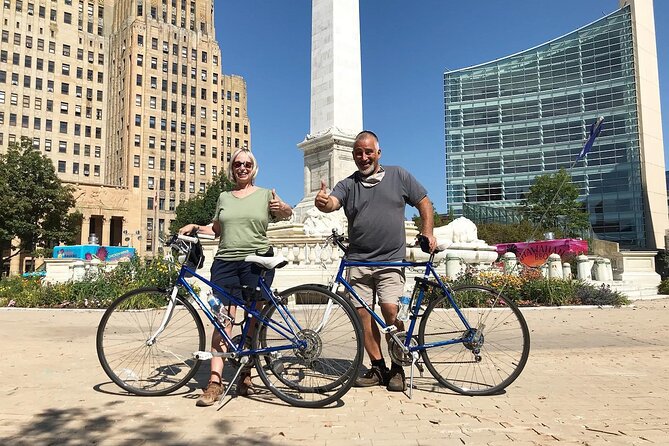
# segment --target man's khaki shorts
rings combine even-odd
[[[379,266],[380,267],[349,267],[347,273],[347,280],[357,295],[371,307],[374,308],[375,302],[382,303],[391,303],[398,304],[399,298],[403,294],[405,281],[404,268]],[[351,298],[351,301],[355,307],[363,307],[355,298]]]

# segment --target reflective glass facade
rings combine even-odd
[[[568,170],[587,204],[592,226],[599,238],[618,242],[624,247],[645,247],[644,218],[645,211],[642,189],[631,13],[628,6],[562,37],[526,51],[473,67],[446,72],[444,76],[447,184],[447,205],[460,215],[464,203],[506,206],[518,205],[536,176],[564,168]],[[605,116],[604,128],[588,157],[571,168],[588,134],[590,126],[598,116]]]

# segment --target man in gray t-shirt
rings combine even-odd
[[[359,261],[401,261],[405,256],[404,212],[406,204],[417,207],[422,223],[421,233],[428,238],[431,250],[436,249],[436,241],[432,234],[433,226],[433,207],[423,186],[405,169],[395,166],[382,167],[379,163],[381,152],[376,135],[370,131],[364,131],[357,135],[353,149],[353,155],[358,171],[336,184],[330,195],[326,193],[326,183],[321,182],[321,188],[315,199],[315,206],[322,212],[332,212],[342,207],[348,220],[349,242],[348,259]],[[357,294],[373,308],[376,297],[386,323],[395,325],[400,332],[404,330],[403,322],[397,320],[398,302],[404,287],[404,271],[400,268],[378,267],[350,267],[348,273],[348,280]],[[390,391],[402,391],[406,389],[404,370],[395,363],[388,371],[380,345],[380,330],[365,308],[361,307],[357,309],[363,326],[365,347],[373,366],[367,373],[356,380],[358,386],[386,385]]]

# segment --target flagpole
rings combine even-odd
[[[157,216],[158,212],[158,194],[157,189],[154,195],[153,212],[153,220],[152,243],[152,256],[155,257],[156,255],[158,239],[158,220]],[[153,185],[158,187],[155,184]]]

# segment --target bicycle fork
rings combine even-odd
[[[178,291],[177,286],[173,287],[167,307],[161,323],[154,334],[146,341],[146,345],[150,346],[154,345],[158,336],[163,332],[170,320],[173,314],[174,308],[176,304],[176,298]]]

